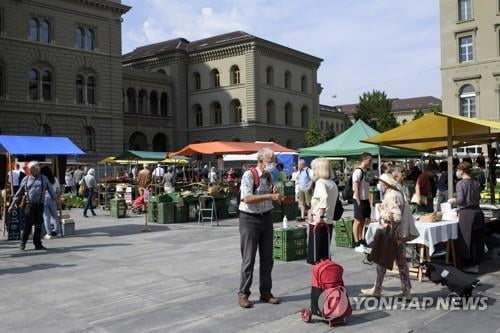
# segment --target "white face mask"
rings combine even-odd
[[[459,179],[463,178],[462,177],[462,172],[457,170],[456,173],[456,177]]]

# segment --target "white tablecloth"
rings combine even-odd
[[[416,227],[420,234],[420,236],[407,244],[421,244],[427,246],[429,250],[429,255],[434,254],[434,245],[438,243],[445,242],[451,239],[457,239],[458,235],[458,221],[443,221],[431,223],[421,223],[423,222],[415,222]],[[373,241],[376,230],[379,226],[378,222],[368,224],[365,240],[369,244]]]

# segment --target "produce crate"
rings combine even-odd
[[[335,241],[337,247],[347,247],[352,248],[354,247],[353,226],[354,221],[352,220],[341,219],[335,223]]]
[[[274,238],[275,242],[286,243],[290,241],[290,240],[301,239],[306,239],[307,237],[307,232],[306,228],[302,227],[297,227],[293,228],[289,228],[285,229],[281,228],[274,229]]]
[[[157,206],[157,218],[156,223],[164,224],[169,223],[175,223],[175,205],[172,203],[158,203]]]
[[[126,213],[127,207],[125,200],[121,199],[112,199],[110,202],[110,208],[111,216],[117,218],[124,218],[126,217]]]
[[[274,239],[273,245],[275,249],[278,248],[285,248],[289,249],[296,248],[306,248],[307,244],[306,238],[304,237],[305,238],[294,239],[290,239],[285,242],[284,243],[283,239],[277,238]]]
[[[283,189],[281,194],[286,198],[295,198],[295,182],[293,181],[286,181],[284,184]]]
[[[291,248],[289,249],[285,247],[281,248],[274,248],[273,251],[274,259],[284,261],[290,261],[304,259],[306,258],[307,251],[305,247],[301,248]]]
[[[150,201],[147,206],[148,222],[151,223],[158,223],[158,203],[156,202],[152,202]]]
[[[176,206],[175,209],[175,223],[183,223],[188,222],[187,215],[187,207],[185,206],[180,206],[182,207]]]

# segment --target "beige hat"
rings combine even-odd
[[[392,187],[396,188],[398,183],[397,182],[391,174],[385,173],[379,177],[379,180],[383,182]]]

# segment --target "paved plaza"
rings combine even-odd
[[[310,266],[303,261],[287,262],[276,261],[273,272],[274,292],[283,301],[279,306],[256,302],[254,309],[241,309],[237,304],[236,292],[239,280],[240,255],[237,219],[223,220],[220,227],[200,226],[193,223],[183,224],[153,225],[150,233],[142,233],[143,217],[112,219],[108,212],[98,211],[98,217],[83,219],[80,210],[71,210],[76,222],[76,235],[60,239],[46,240],[47,252],[34,251],[30,243],[24,253],[18,249],[18,242],[0,241],[0,282],[1,288],[0,319],[0,332],[97,332],[324,332],[330,329],[322,322],[302,323],[299,313],[300,309],[309,305],[310,277]],[[487,311],[438,311],[434,309],[405,311],[358,310],[353,313],[348,326],[333,329],[338,332],[500,332],[500,306],[496,300],[500,295],[500,262],[487,261],[482,265],[481,280],[482,284],[476,292],[489,298]],[[362,256],[351,249],[334,247],[334,258],[345,267],[344,280],[351,296],[358,296],[360,289],[371,286],[375,275],[375,267],[361,264]],[[413,294],[417,296],[446,296],[447,289],[429,282],[413,281]],[[398,293],[401,289],[397,275],[387,275],[384,292],[389,295]],[[258,300],[258,268],[255,273],[252,300]]]

